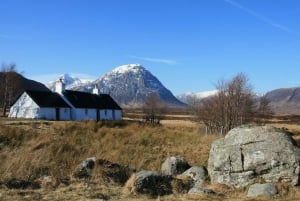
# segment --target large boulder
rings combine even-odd
[[[300,150],[296,143],[289,134],[282,130],[269,126],[243,126],[231,130],[223,139],[216,140],[212,143],[208,163],[208,172],[212,183],[219,183],[238,188],[253,184],[257,180],[273,183],[282,182],[292,185],[296,185],[299,183],[300,161]]]
[[[133,174],[131,178],[127,181],[126,186],[132,192],[144,194],[148,194],[153,196],[160,195],[164,195],[171,194],[172,192],[172,187],[171,185],[172,177],[168,175],[165,175],[161,173],[154,171],[140,171],[135,174]]]
[[[172,156],[168,158],[162,163],[161,170],[161,171],[163,174],[175,176],[182,173],[191,167],[184,158],[183,158],[179,156]]]

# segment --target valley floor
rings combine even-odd
[[[160,165],[168,156],[179,155],[186,159],[192,165],[199,165],[206,166],[211,142],[223,136],[216,135],[205,135],[201,133],[201,125],[190,121],[180,120],[163,120],[161,126],[150,126],[142,123],[126,121],[118,122],[94,122],[90,121],[76,122],[62,122],[0,119],[0,200],[7,201],[12,200],[16,201],[43,200],[47,201],[80,200],[124,200],[143,201],[147,200],[176,201],[198,200],[217,201],[241,201],[268,200],[272,198],[246,198],[247,188],[237,191],[227,188],[221,188],[217,186],[213,186],[220,194],[215,196],[178,194],[158,197],[151,197],[144,195],[133,195],[124,186],[92,180],[76,180],[72,177],[72,173],[77,165],[86,158],[94,156],[99,159],[104,159],[127,166],[137,170],[160,170]],[[70,178],[70,186],[61,183],[54,187],[35,189],[9,189],[4,185],[7,180],[14,178],[33,180],[38,179],[44,175],[48,175],[60,179]],[[300,187],[285,187],[280,186],[280,194],[271,200],[288,201],[300,200]],[[284,121],[275,121],[268,123],[280,128],[284,127],[296,134],[292,136],[300,143],[300,125],[296,122],[292,123]]]

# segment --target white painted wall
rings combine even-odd
[[[56,120],[56,109],[54,108],[40,108],[38,115],[38,118],[42,119],[55,120]],[[71,112],[70,108],[59,108],[59,120],[71,120],[71,117],[70,112]]]
[[[114,110],[115,114],[115,120],[122,120],[122,110]]]
[[[25,91],[10,109],[9,117],[16,118],[38,118],[37,112],[38,114],[39,107],[30,97]]]
[[[103,109],[104,110],[100,110],[100,120],[121,120],[122,118],[122,112],[121,110],[117,110]]]
[[[96,109],[92,109],[78,108],[72,108],[72,120],[78,120],[76,121],[85,120],[96,120],[97,118],[96,113],[97,115],[97,113]]]

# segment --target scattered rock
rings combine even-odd
[[[58,187],[60,183],[59,179],[55,178],[51,176],[44,176],[40,178],[36,181],[40,184],[41,188],[46,189],[54,189]]]
[[[278,192],[278,191],[275,185],[271,183],[267,183],[265,184],[254,184],[250,186],[248,192],[247,196],[249,197],[266,196],[273,196],[277,194]]]
[[[15,178],[11,179],[6,182],[5,181],[5,186],[10,189],[39,189],[41,187],[39,183],[34,181],[30,181],[19,179],[18,179]]]
[[[200,184],[207,180],[208,178],[208,173],[206,168],[201,166],[196,166],[192,167],[184,172],[183,175],[190,176],[188,177],[192,178],[195,183]]]
[[[82,163],[78,165],[74,173],[74,177],[81,179],[83,178],[87,178],[91,177],[92,171],[95,165],[96,158],[94,157],[90,157],[92,158],[88,158],[82,162]]]
[[[165,175],[161,173],[154,171],[139,171],[141,172],[137,172],[134,176],[129,179],[130,182],[127,182],[127,188],[131,188],[131,192],[133,192],[152,195],[152,196],[163,195],[171,194],[172,192],[172,187],[171,185],[172,177],[168,175]]]
[[[125,166],[119,165],[121,164],[113,163],[112,162],[102,159],[100,159],[96,161],[96,166],[94,172],[96,173],[94,174],[97,178],[99,176],[105,182],[116,183],[114,184],[124,185],[134,171],[134,170],[131,169]]]
[[[238,188],[253,184],[257,180],[273,183],[280,182],[286,183],[289,185],[297,185],[299,181],[300,165],[300,150],[295,141],[285,131],[269,126],[243,126],[231,130],[223,139],[216,140],[212,143],[208,163],[208,172],[212,183],[219,183]]]
[[[188,191],[188,194],[201,194],[212,195],[216,195],[216,192],[210,189],[205,188],[200,186],[201,185],[196,185]]]
[[[186,160],[179,156],[174,156],[167,158],[163,163],[161,167],[161,171],[163,174],[175,176],[182,173],[191,167],[187,162]]]
[[[176,177],[172,179],[171,184],[173,193],[177,194],[181,194],[188,193],[188,192],[194,185],[194,180],[190,177],[186,175],[182,174],[181,175],[177,175]]]

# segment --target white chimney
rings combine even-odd
[[[99,95],[99,92],[98,85],[96,84],[92,92],[94,94]]]
[[[55,87],[55,92],[60,93],[58,94],[62,94],[62,93],[65,89],[65,85],[62,78],[60,78],[59,81],[56,82]]]

